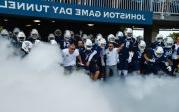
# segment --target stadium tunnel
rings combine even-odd
[[[115,34],[116,34],[117,31],[122,31],[127,27],[144,27],[140,25],[128,24],[117,24],[107,23],[93,22],[72,20],[54,19],[45,18],[29,17],[25,16],[9,15],[3,15],[1,14],[0,22],[0,26],[7,29],[7,30],[12,31],[16,27],[18,27],[25,32],[26,36],[29,36],[31,30],[34,28],[38,29],[39,32],[43,41],[47,41],[47,37],[49,33],[53,33],[56,29],[61,29],[62,31],[63,32],[68,29],[74,31],[75,34],[78,34],[80,30],[87,34],[93,34],[94,36],[99,33],[104,34],[102,35],[106,38],[108,34],[112,33]]]

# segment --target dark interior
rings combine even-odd
[[[28,36],[31,30],[31,29],[35,28],[38,29],[39,33],[41,34],[42,40],[46,41],[49,33],[53,33],[56,29],[60,29],[63,31],[67,30],[68,29],[73,31],[78,34],[81,29],[84,33],[91,34],[96,34],[101,33],[105,36],[109,34],[110,33],[115,33],[120,30],[124,30],[125,27],[131,27],[130,25],[105,23],[95,23],[79,21],[59,20],[55,19],[41,18],[27,17],[8,15],[1,15],[0,18],[0,26],[9,30],[9,31],[13,31],[14,27],[18,27],[25,32],[26,35]],[[36,23],[32,20],[37,20],[37,19],[42,21],[40,23]],[[96,24],[93,26],[89,26],[86,24]],[[27,25],[31,25],[32,26],[27,26]]]

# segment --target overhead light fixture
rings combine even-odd
[[[27,24],[26,27],[31,27],[32,25],[31,24]]]
[[[50,21],[53,23],[55,23],[55,21]]]
[[[94,24],[86,24],[90,27],[94,26]]]
[[[4,19],[5,22],[9,21],[7,20],[9,19]]]
[[[36,23],[40,23],[42,21],[38,20],[32,20]]]

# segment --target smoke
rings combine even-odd
[[[100,81],[94,82],[86,75],[83,72],[77,71],[72,74],[64,75],[63,69],[59,64],[62,60],[58,46],[52,46],[46,43],[42,43],[34,47],[29,55],[23,59],[21,59],[17,56],[13,56],[14,50],[10,47],[10,43],[5,41],[0,40],[0,105],[0,112],[152,112],[178,112],[179,110],[178,104],[179,100],[178,94],[179,92],[179,79],[175,78],[167,77],[158,77],[154,76],[142,77],[136,74],[132,75],[128,77],[124,80],[122,80],[117,77],[112,78],[106,82]]]

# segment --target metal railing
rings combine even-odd
[[[171,15],[171,14],[175,15],[179,15],[179,0],[159,0],[161,1],[157,0],[159,1],[154,0],[153,3],[153,12],[156,13],[163,14],[167,14]]]
[[[42,0],[45,1],[57,2],[71,4],[82,5],[94,7],[109,8],[123,9],[130,10],[148,11],[151,11],[155,13],[161,13],[172,14],[179,15],[179,0]]]
[[[65,3],[72,4],[83,5],[95,7],[108,8],[126,9],[133,10],[141,10],[150,11],[150,9],[151,1],[149,0],[45,0],[48,1],[56,2]]]

